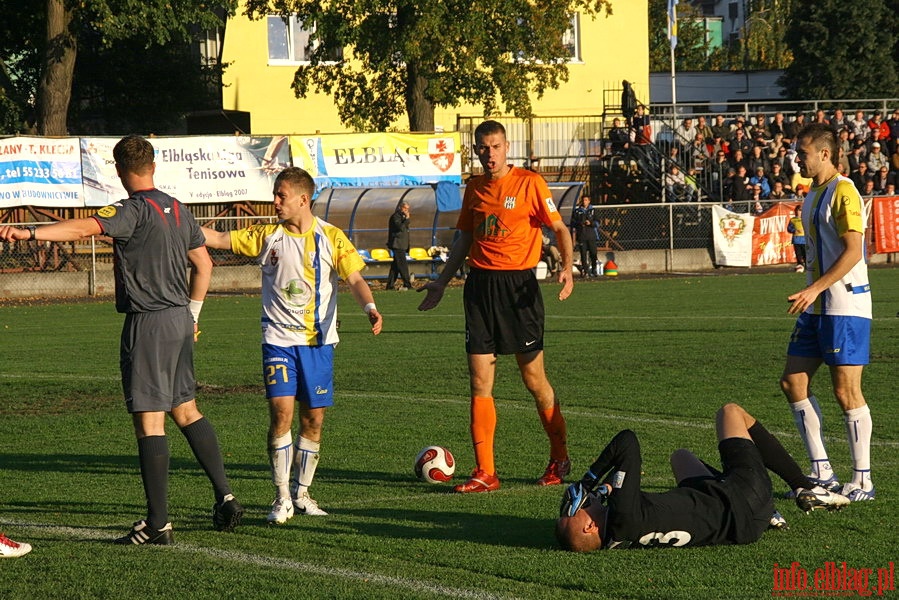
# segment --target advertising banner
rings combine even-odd
[[[790,219],[799,203],[793,203],[781,202],[756,217],[753,225],[752,266],[773,265],[795,262],[795,254],[792,244],[792,235],[788,230]]]
[[[899,197],[895,196],[875,197],[873,201],[873,214],[875,245],[876,253],[886,253],[899,252]]]
[[[715,263],[720,266],[740,266],[747,267],[752,265],[752,250],[754,217],[748,213],[742,214],[736,214],[716,204],[712,207],[713,227],[713,238],[715,254]]]
[[[286,136],[209,136],[205,137],[161,137],[149,139],[155,150],[156,170],[154,180],[157,188],[169,194],[186,204],[271,200],[273,183],[278,172],[290,164],[289,149]],[[116,173],[112,151],[119,138],[81,138],[81,159],[83,163],[85,206],[103,206],[127,197]]]
[[[443,181],[461,184],[460,134],[456,133],[411,133],[407,134],[389,133],[354,134],[337,134],[317,136],[290,136],[290,145],[293,164],[308,171],[313,177],[319,190],[326,187],[367,186],[402,186],[431,184]]]
[[[28,205],[62,207],[83,207],[81,166],[78,150],[78,138],[43,138],[13,137],[0,140],[0,209]]]

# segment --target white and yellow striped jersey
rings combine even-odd
[[[838,175],[820,187],[811,187],[803,204],[802,215],[806,238],[807,260],[807,280],[809,285],[816,280],[834,264],[844,250],[842,236],[851,231],[864,235],[866,223],[863,201],[853,182],[844,176]],[[872,305],[864,246],[852,269],[840,280],[818,297],[814,305],[810,305],[806,312],[821,315],[856,316],[870,319],[872,315]]]
[[[257,258],[262,272],[262,329],[263,343],[284,347],[335,344],[339,341],[336,326],[338,276],[343,279],[364,268],[365,263],[342,230],[317,218],[309,231],[299,234],[290,233],[280,223],[257,225],[231,232],[231,249],[236,254]]]

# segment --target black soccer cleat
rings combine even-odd
[[[800,510],[808,513],[814,510],[824,510],[831,511],[838,510],[849,504],[850,500],[846,497],[838,493],[829,491],[819,486],[811,490],[802,488],[797,489],[795,501]]]
[[[141,545],[145,544],[162,545],[170,545],[174,544],[173,529],[171,523],[167,523],[164,527],[158,530],[150,527],[144,519],[140,521],[135,522],[130,532],[125,536],[115,539],[114,543],[122,545]]]
[[[212,519],[214,528],[218,531],[231,532],[239,525],[244,511],[243,506],[235,499],[233,495],[228,494],[222,501],[214,504]]]

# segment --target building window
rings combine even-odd
[[[556,62],[582,62],[580,51],[580,34],[578,13],[574,13],[569,20],[569,26],[562,35],[561,41],[566,53]],[[517,58],[520,61],[528,61],[528,55],[523,51],[519,51]]]
[[[562,42],[569,53],[568,60],[572,62],[581,62],[580,43],[579,15],[576,13],[571,16],[569,27],[563,35]]]
[[[308,63],[310,54],[314,47],[309,44],[315,43],[310,40],[310,34],[315,32],[315,26],[308,28],[295,16],[286,17],[279,15],[268,15],[267,20],[268,52],[269,64],[283,65]],[[341,47],[329,52],[328,62],[336,62],[343,59],[343,51]]]

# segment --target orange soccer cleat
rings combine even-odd
[[[500,482],[496,474],[491,475],[477,468],[472,474],[469,480],[464,483],[455,486],[454,491],[458,493],[476,493],[493,491],[500,488]]]

